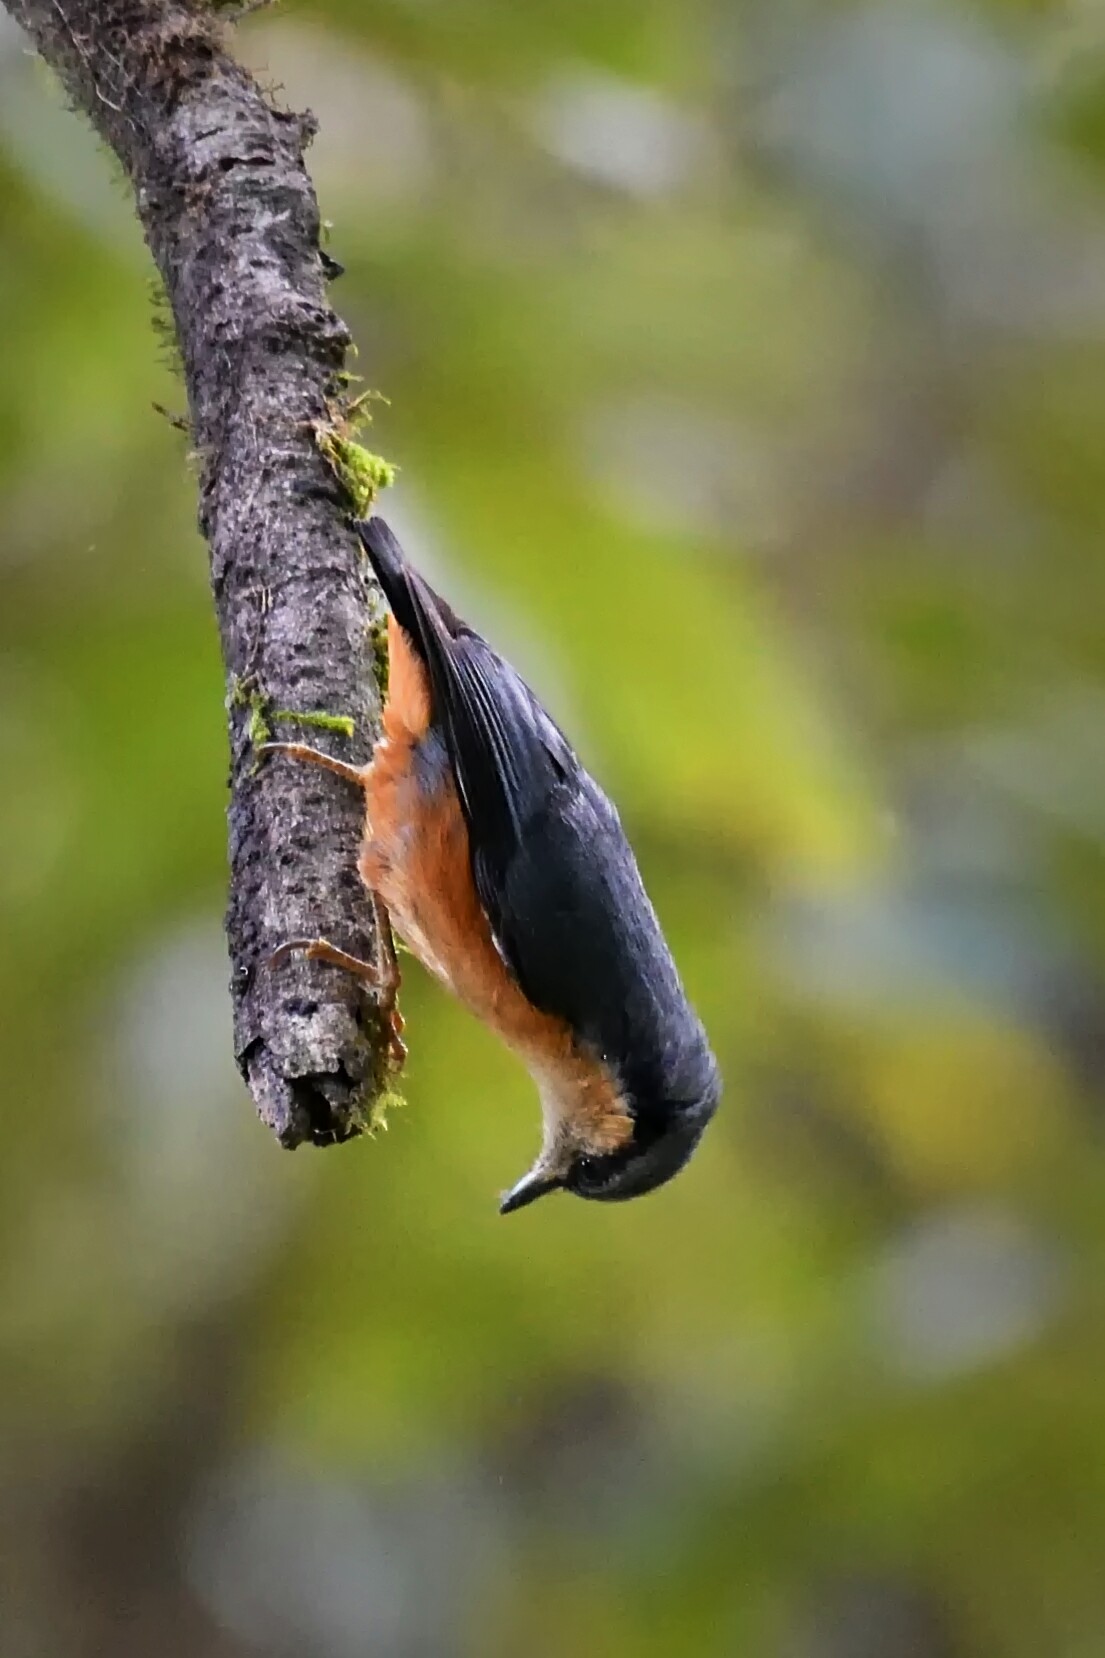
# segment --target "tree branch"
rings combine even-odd
[[[375,948],[371,910],[353,867],[362,806],[356,792],[328,774],[279,759],[257,765],[253,738],[275,710],[325,711],[353,717],[357,759],[368,757],[379,712],[370,624],[374,599],[369,574],[347,525],[344,492],[314,443],[313,424],[328,418],[328,400],[338,395],[349,335],[325,297],[316,197],[302,161],[313,118],[274,110],[247,73],[224,52],[218,16],[197,0],[3,0],[127,171],[147,240],[168,294],[184,366],[194,440],[203,465],[198,522],[210,546],[210,570],[226,672],[231,755],[229,939],[236,1057],[262,1117],[285,1146],[340,1141],[359,1131],[386,1078],[387,1036],[358,980],[302,958],[269,967],[269,954],[286,938],[320,935],[369,960]]]

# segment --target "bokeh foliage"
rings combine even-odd
[[[386,510],[428,572],[529,673],[616,797],[727,1078],[724,1112],[683,1179],[624,1211],[556,1199],[503,1222],[493,1202],[536,1148],[537,1104],[514,1063],[410,966],[408,1107],[375,1143],[286,1158],[256,1125],[231,1063],[219,917],[224,898],[222,681],[185,440],[150,406],[182,407],[125,187],[10,26],[0,31],[0,988],[4,1131],[0,1547],[6,1652],[313,1655],[736,1654],[784,1658],[1090,1658],[1105,1649],[1105,1158],[1101,1149],[1105,840],[1105,14],[1097,4],[709,4],[704,0],[321,0],[250,18],[238,45],[269,86],[322,121],[312,161],[365,384],[384,393],[372,439],[402,470]]]

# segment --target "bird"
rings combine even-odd
[[[716,1110],[722,1089],[719,1068],[703,1026],[688,1000],[616,809],[529,686],[475,629],[463,621],[409,561],[387,523],[375,514],[355,526],[389,607],[387,688],[380,739],[367,766],[352,766],[306,744],[267,742],[263,751],[324,767],[364,790],[365,828],[357,868],[375,906],[379,961],[365,962],[323,939],[290,939],[274,953],[274,962],[298,951],[360,975],[375,987],[378,1006],[391,1021],[392,1051],[404,1055],[396,996],[399,976],[389,919],[413,955],[521,1058],[537,1086],[543,1119],[542,1147],[531,1169],[501,1197],[500,1213],[512,1213],[557,1190],[600,1202],[633,1199],[665,1184],[686,1165]]]

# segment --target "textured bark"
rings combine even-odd
[[[231,755],[229,940],[237,1059],[262,1117],[286,1146],[342,1140],[358,1130],[386,1071],[386,1042],[368,996],[355,978],[300,957],[270,968],[267,957],[287,937],[324,936],[363,958],[374,952],[371,911],[352,865],[361,819],[357,792],[328,774],[277,758],[257,765],[250,725],[258,709],[323,710],[355,719],[354,754],[342,736],[287,727],[274,735],[305,738],[356,760],[368,757],[379,710],[372,664],[370,576],[348,527],[342,491],[314,444],[311,423],[325,419],[349,340],[326,295],[316,198],[302,160],[313,119],[275,110],[246,72],[225,53],[217,14],[194,0],[3,0],[120,161],[134,187],[137,210],[169,298],[186,378],[194,443],[203,463],[198,522],[206,538],[226,672]]]

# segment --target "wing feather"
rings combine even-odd
[[[683,1004],[678,977],[615,810],[525,682],[479,635],[462,623],[403,556],[391,532],[375,518],[360,530],[392,608],[428,668],[435,721],[443,730],[469,833],[473,877],[498,949],[530,1001],[561,1018],[611,1060],[626,1061],[630,1033],[652,1032],[659,1048],[667,1041],[661,1009]]]

